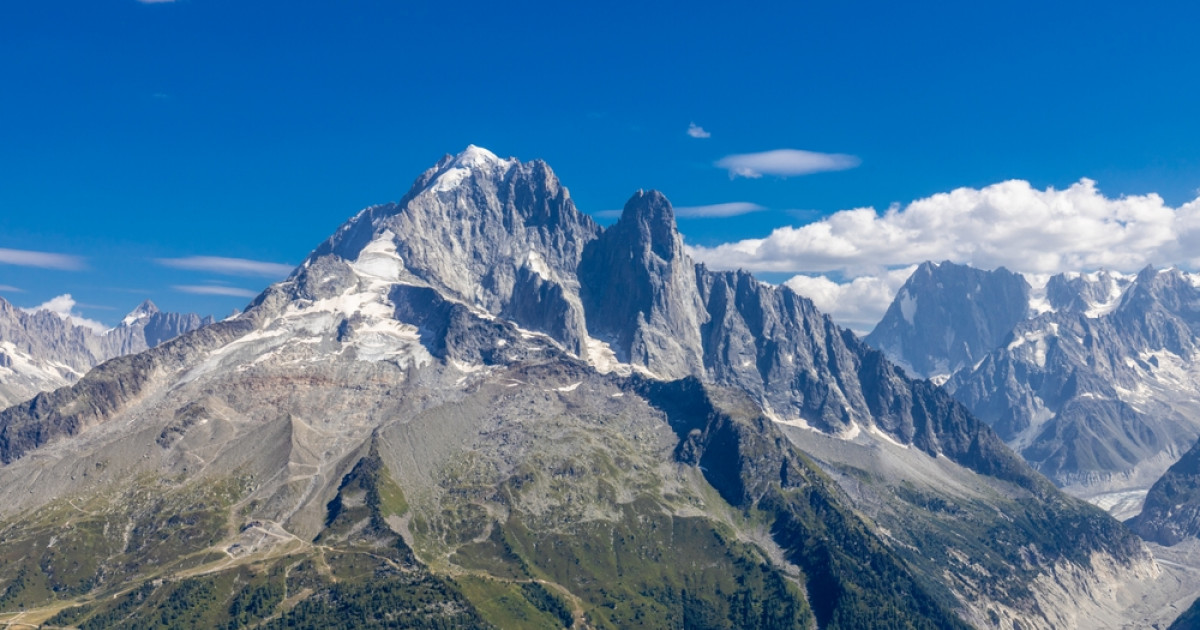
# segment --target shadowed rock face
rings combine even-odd
[[[48,311],[25,312],[0,298],[0,408],[28,399],[40,392],[55,389],[74,382],[91,368],[115,357],[138,352],[157,346],[163,342],[212,322],[211,317],[202,318],[198,315],[161,312],[153,302],[146,300],[116,327],[102,332],[74,323]]]
[[[1168,546],[1174,545],[1188,538],[1200,536],[1200,442],[1198,442],[1151,487],[1140,514],[1127,521],[1127,525],[1141,537]]]

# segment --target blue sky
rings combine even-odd
[[[0,296],[29,307],[66,292],[74,296],[78,313],[111,325],[145,297],[168,309],[224,315],[276,278],[362,206],[399,199],[422,169],[472,143],[525,160],[546,159],[587,213],[617,209],[638,188],[660,188],[680,207],[764,208],[732,217],[681,218],[686,241],[704,249],[819,220],[841,210],[871,206],[879,212],[961,187],[981,189],[1009,179],[1027,180],[1034,191],[1066,190],[1088,177],[1104,201],[1156,193],[1170,210],[1195,200],[1200,179],[1200,60],[1192,32],[1200,12],[1193,3],[1038,2],[970,3],[812,2],[764,3],[751,8],[703,1],[663,8],[640,3],[437,3],[208,0],[16,0],[0,11]],[[727,157],[785,149],[826,154],[840,170],[784,176],[728,167]],[[856,276],[864,261],[825,266],[792,260],[758,266],[779,281],[799,272],[830,273],[839,281]],[[236,258],[273,264],[229,269],[195,257]],[[886,272],[910,262],[900,255],[880,262]],[[40,259],[29,252],[65,255]]]

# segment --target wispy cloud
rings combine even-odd
[[[156,259],[157,263],[168,267],[229,275],[256,276],[275,278],[285,277],[292,272],[295,266],[284,264],[244,259],[208,256],[193,256],[191,257]]]
[[[764,206],[749,202],[732,202],[708,205],[674,207],[675,216],[681,218],[721,218],[737,216],[767,210]]]
[[[832,154],[792,149],[780,149],[758,153],[736,154],[727,156],[714,163],[717,167],[727,170],[731,177],[759,178],[765,175],[770,175],[784,177],[806,175],[821,172],[846,170],[857,167],[862,161],[856,156],[844,154]]]
[[[44,303],[29,309],[22,309],[28,312],[46,311],[52,313],[65,320],[69,321],[74,325],[88,328],[97,333],[103,333],[109,328],[98,321],[89,319],[75,312],[76,303],[70,294],[64,294],[53,298]]]
[[[693,138],[702,139],[711,138],[711,133],[705,130],[703,127],[699,126],[692,122],[687,129],[687,135]]]
[[[0,291],[4,292],[13,293],[18,293],[25,292],[21,289],[13,286],[7,285],[0,285]]]
[[[696,206],[686,206],[674,207],[673,210],[677,218],[726,218],[766,210],[766,207],[750,202],[731,202],[726,203]],[[618,218],[624,213],[622,209],[609,209],[592,213],[596,218]]]
[[[51,269],[74,271],[84,269],[86,266],[83,258],[79,256],[55,253],[24,250],[6,249],[0,247],[0,264],[4,264]]]
[[[226,296],[246,298],[253,298],[259,294],[252,290],[234,287],[215,285],[172,285],[173,289],[181,292],[202,295],[209,295]]]

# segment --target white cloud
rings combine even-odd
[[[750,213],[766,210],[764,206],[749,202],[732,202],[726,203],[697,206],[683,206],[674,208],[675,215],[680,218],[720,218],[738,216]]]
[[[766,207],[750,202],[731,202],[726,203],[696,206],[684,206],[674,207],[673,210],[677,218],[722,218],[738,216],[750,213],[766,210]],[[611,209],[594,212],[593,216],[601,218],[619,218],[624,210]]]
[[[865,334],[874,328],[900,288],[918,266],[912,265],[899,269],[887,271],[878,276],[862,276],[845,283],[837,283],[824,276],[797,275],[783,283],[799,294],[811,299],[818,309],[831,316],[840,324],[860,334]]]
[[[245,259],[208,256],[192,256],[192,257],[156,259],[157,263],[174,268],[199,271],[203,271],[228,275],[258,276],[276,278],[284,277],[290,274],[294,268],[290,265],[277,263],[257,261]]]
[[[215,285],[172,285],[173,289],[181,292],[193,294],[206,295],[229,296],[234,297],[251,298],[255,297],[259,294],[252,290],[234,287]]]
[[[845,170],[857,167],[862,161],[856,156],[844,154],[831,154],[792,149],[779,149],[757,153],[729,155],[717,161],[715,166],[728,170],[731,177],[759,178],[765,175],[773,175],[783,177],[805,175],[821,172]]]
[[[19,293],[24,291],[19,288],[9,285],[0,285],[0,291],[5,292],[13,293],[14,292]]]
[[[712,134],[693,122],[690,123],[686,133],[692,138],[703,139],[710,138]]]
[[[76,303],[70,294],[63,294],[35,307],[23,310],[30,312],[45,311],[50,312],[75,325],[91,329],[95,333],[102,334],[109,328],[97,321],[86,318],[74,311]]]
[[[1084,179],[1063,190],[1036,190],[1027,181],[1007,181],[980,189],[962,188],[893,207],[881,213],[872,208],[845,210],[800,227],[781,227],[764,238],[739,241],[710,248],[690,247],[691,256],[715,269],[743,268],[758,271],[809,273],[835,272],[847,278],[881,275],[881,271],[931,261],[947,260],[986,269],[1002,266],[1023,273],[1044,274],[1105,268],[1132,273],[1149,264],[1200,269],[1200,199],[1172,209],[1156,194],[1109,198],[1100,193],[1093,181]]]
[[[0,264],[5,264],[71,271],[85,269],[84,259],[78,256],[54,253],[0,248]]]

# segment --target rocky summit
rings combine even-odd
[[[75,384],[0,411],[0,611],[21,612],[21,621],[62,627],[867,628],[1113,628],[1170,622],[1164,603],[1183,598],[1196,581],[1156,562],[1140,539],[1102,511],[1060,492],[947,392],[911,377],[787,288],[766,285],[745,272],[714,272],[688,259],[668,198],[655,191],[636,192],[615,224],[603,229],[578,209],[546,163],[509,160],[473,146],[425,171],[399,202],[367,208],[350,219],[285,280],[269,287],[242,313],[146,350],[105,362]]]

